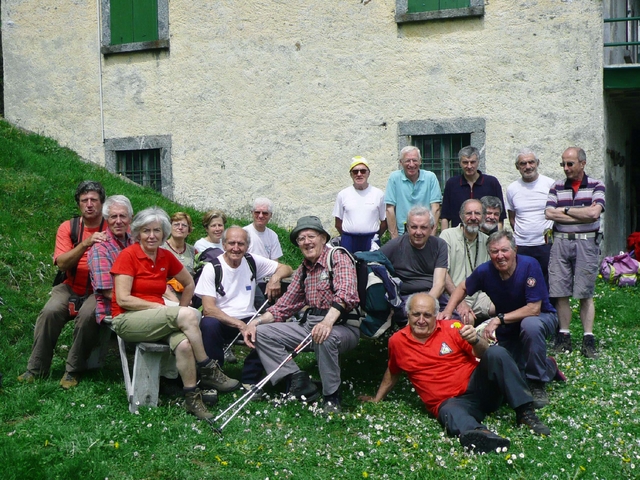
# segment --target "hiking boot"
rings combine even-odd
[[[482,453],[495,452],[499,453],[510,447],[510,439],[502,437],[483,427],[463,432],[460,436],[460,442],[462,446],[476,453]]]
[[[251,401],[262,401],[266,395],[266,394],[262,388],[257,388],[253,393],[251,397]],[[243,383],[242,388],[247,392],[251,391],[255,386],[256,385],[251,384],[247,384]]]
[[[26,371],[26,372],[22,374],[17,377],[18,382],[23,383],[34,383],[35,379],[41,377],[29,371]]]
[[[516,423],[519,425],[524,425],[535,433],[539,435],[550,435],[550,429],[544,424],[540,420],[533,409],[533,405],[529,405],[518,410],[516,414]]]
[[[598,354],[596,350],[595,341],[595,337],[592,335],[584,335],[583,338],[581,350],[582,355],[587,358],[594,359],[598,359]]]
[[[324,399],[324,403],[322,409],[323,409],[323,413],[328,415],[341,413],[342,409],[341,408],[341,401],[339,395],[333,394],[335,395],[325,396]]]
[[[214,389],[208,389],[204,390],[201,390],[201,394],[203,403],[208,406],[215,406],[218,402],[218,394],[216,390]]]
[[[215,389],[221,392],[229,392],[237,389],[241,386],[239,381],[228,377],[224,374],[215,360],[210,360],[208,364],[203,367],[197,367],[200,375],[200,387],[206,389]]]
[[[292,374],[290,386],[288,392],[292,396],[298,400],[311,403],[319,397],[321,393],[306,372],[299,371],[293,374]]]
[[[564,333],[558,332],[556,336],[555,344],[553,345],[552,350],[555,353],[572,353],[572,348],[571,337],[570,333]]]
[[[538,409],[542,408],[549,404],[549,400],[548,395],[546,391],[546,383],[542,382],[530,380],[527,382],[533,398],[533,408]]]
[[[66,372],[60,381],[60,385],[63,389],[67,390],[77,386],[79,382],[79,374],[77,373]]]
[[[215,416],[209,412],[203,402],[201,389],[197,388],[193,391],[189,392],[185,392],[185,397],[184,406],[186,411],[194,415],[199,419],[204,420],[210,420]]]
[[[549,361],[555,366],[555,373],[553,379],[554,380],[560,382],[566,382],[566,377],[560,369],[559,369],[556,361],[555,358],[550,356],[551,357],[548,357]]]
[[[238,362],[238,360],[233,351],[230,347],[224,354],[224,361],[225,363],[234,364]]]

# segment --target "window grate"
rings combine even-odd
[[[117,173],[123,175],[139,185],[149,187],[161,193],[162,193],[162,177],[161,172],[160,149],[151,149],[147,150],[139,150],[117,151]]]
[[[419,148],[422,155],[422,168],[433,172],[437,177],[443,191],[447,180],[453,176],[463,174],[459,164],[458,154],[459,150],[471,143],[471,136],[468,132],[467,134],[454,134],[432,135],[413,136],[411,139],[413,145]]]

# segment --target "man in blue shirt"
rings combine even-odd
[[[401,149],[399,162],[403,169],[395,171],[390,175],[387,185],[384,198],[386,206],[387,226],[392,239],[404,233],[404,227],[409,210],[414,206],[421,206],[430,207],[432,215],[437,225],[440,214],[440,204],[442,200],[440,185],[436,176],[433,172],[420,169],[421,163],[421,155],[419,149],[414,146],[408,146]]]
[[[509,351],[525,376],[534,398],[534,408],[541,408],[549,403],[545,384],[555,379],[564,382],[564,376],[558,369],[555,359],[546,356],[546,338],[556,331],[558,323],[556,311],[550,303],[545,282],[539,263],[533,258],[516,254],[517,249],[511,232],[499,231],[489,237],[486,245],[491,260],[481,265],[464,281],[458,285],[444,311],[440,314],[438,318],[451,318],[456,305],[466,323],[473,323],[473,313],[464,300],[466,296],[482,291],[488,295],[495,306],[497,315],[490,320],[484,331],[485,338],[490,339],[495,337],[500,345]]]

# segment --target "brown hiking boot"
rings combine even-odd
[[[18,382],[23,383],[34,383],[35,379],[41,377],[29,371],[27,371],[17,377]]]
[[[200,380],[199,387],[206,389],[215,389],[221,392],[229,392],[237,389],[241,386],[240,381],[227,377],[222,371],[216,360],[210,360],[208,364],[203,367],[199,367],[198,369],[200,376]]]
[[[65,372],[65,373],[60,382],[61,387],[66,390],[77,386],[79,382],[79,374],[75,373]]]
[[[208,411],[202,400],[202,394],[200,389],[196,387],[196,390],[191,392],[185,392],[185,398],[184,405],[185,409],[188,413],[192,414],[201,420],[208,420],[213,419],[214,415]]]

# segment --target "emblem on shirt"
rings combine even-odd
[[[441,345],[441,347],[439,353],[440,355],[444,355],[452,353],[452,350],[444,341]]]
[[[245,287],[246,291],[251,291],[251,285],[246,285]]]
[[[533,277],[528,277],[526,283],[528,287],[535,287],[536,283],[537,283],[535,278]]]
[[[320,273],[320,280],[324,281],[329,279],[329,275],[328,272],[324,271]]]

